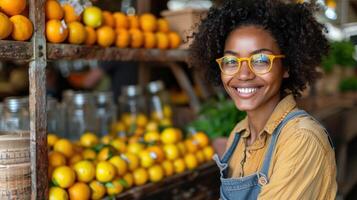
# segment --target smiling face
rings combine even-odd
[[[241,66],[239,71],[232,75],[228,75],[221,73],[221,78],[226,91],[234,101],[237,109],[249,112],[252,111],[264,111],[268,107],[273,108],[277,105],[281,98],[280,93],[281,84],[284,77],[288,77],[288,74],[282,65],[281,59],[277,58],[272,62],[272,67],[270,72],[260,75],[254,74],[249,68],[247,61],[241,62]],[[278,44],[268,31],[256,26],[242,26],[232,31],[228,36],[226,40],[224,51],[224,56],[235,56],[239,58],[245,57],[249,57],[254,54],[259,53],[274,55],[281,54]]]

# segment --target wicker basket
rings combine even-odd
[[[30,152],[30,135],[28,131],[9,131],[5,132],[0,130],[0,199],[31,199],[31,175]]]

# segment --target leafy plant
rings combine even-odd
[[[324,70],[328,73],[332,71],[334,66],[337,65],[344,67],[356,67],[357,63],[354,59],[353,54],[355,53],[354,44],[349,41],[340,41],[336,42],[332,42],[330,45],[331,49],[328,55],[322,59],[322,65]]]
[[[246,115],[246,113],[238,110],[235,105],[233,101],[229,99],[222,94],[217,97],[209,100],[201,107],[199,114],[198,119],[190,123],[187,128],[189,129],[193,129],[197,131],[203,131],[211,138],[222,137],[227,137],[230,133],[236,124],[243,119]]]
[[[346,78],[342,80],[341,81],[339,85],[340,91],[344,92],[351,91],[357,91],[357,77],[348,77],[350,78]]]

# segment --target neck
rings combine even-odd
[[[247,111],[249,130],[250,128],[250,137],[248,140],[248,145],[252,144],[255,141],[259,134],[264,128],[266,124],[273,112],[275,108],[281,99],[280,96],[275,97],[277,98],[272,99],[262,106],[261,106],[256,109],[251,111]]]

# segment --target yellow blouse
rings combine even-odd
[[[336,175],[336,165],[334,152],[330,145],[328,138],[321,126],[309,117],[299,117],[288,122],[281,132],[276,145],[268,175],[269,179],[269,183],[263,186],[258,199],[265,200],[279,199],[288,200],[301,199],[326,200],[335,199],[337,190]],[[277,126],[289,112],[297,109],[293,95],[288,95],[277,105],[268,121],[254,143],[246,147],[246,141],[250,134],[247,118],[238,123],[231,133],[227,143],[227,150],[231,144],[236,133],[242,131],[241,139],[238,144],[229,162],[229,177],[235,178],[252,174],[258,171],[262,166],[272,133]],[[243,162],[244,156],[244,151],[246,151],[246,158]]]

